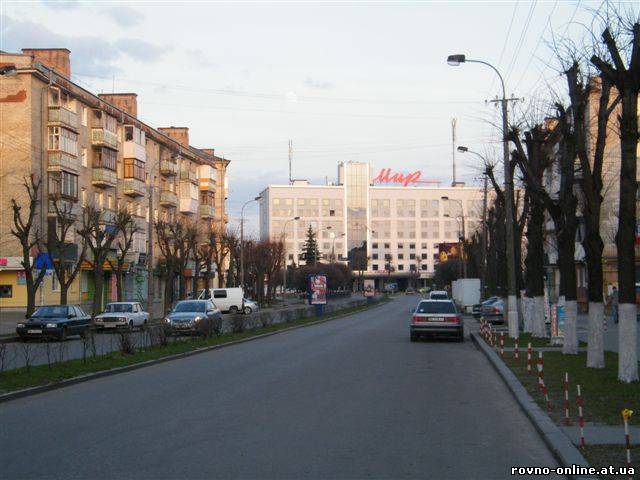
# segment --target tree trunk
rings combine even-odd
[[[60,285],[60,304],[63,305],[67,305],[68,303],[68,290],[70,286],[66,281],[62,282],[61,280]]]
[[[575,228],[572,221],[571,225],[566,223],[560,229],[556,223],[556,231],[560,232],[558,236],[558,252],[560,271],[560,295],[564,302],[564,335],[563,354],[578,354],[577,325],[577,296],[576,279],[575,256]]]
[[[94,262],[94,295],[92,303],[92,317],[97,316],[101,311],[102,307],[104,283],[104,274],[102,264],[98,267],[96,262]]]
[[[531,299],[544,298],[544,242],[543,237],[544,215],[544,208],[542,204],[538,202],[532,201],[530,206],[531,210],[526,233],[527,237],[527,253],[525,261],[526,268],[527,294]],[[546,337],[546,331],[544,315],[540,315],[540,312],[533,308],[528,308],[530,317],[530,330],[534,337]]]
[[[599,232],[600,214],[599,216],[600,202],[598,201],[593,206],[594,212],[589,212],[585,215],[586,223],[586,234],[583,242],[588,270],[588,292],[589,304],[588,327],[587,367],[596,368],[605,368],[604,358],[603,331],[604,323],[603,286],[602,254],[604,245]]]
[[[117,300],[120,302],[124,300],[123,289],[123,266],[119,265],[117,265],[115,273],[116,275],[116,280]]]
[[[631,87],[627,87],[622,94],[622,110],[620,118],[621,162],[620,179],[619,214],[618,230],[616,236],[618,263],[619,305],[619,355],[618,380],[629,383],[638,380],[637,331],[635,293],[635,247],[636,209],[637,170],[638,126],[637,91]]]

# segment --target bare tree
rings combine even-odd
[[[114,219],[106,219],[103,215],[103,211],[97,209],[92,206],[85,206],[83,213],[82,226],[78,233],[82,238],[91,254],[91,259],[89,260],[92,265],[94,282],[94,294],[92,304],[92,316],[94,317],[100,313],[102,307],[103,297],[104,273],[104,265],[107,260],[113,244],[119,234],[128,214],[125,210],[118,211]]]
[[[23,216],[23,206],[18,204],[15,198],[11,198],[11,204],[13,216],[13,225],[11,229],[12,235],[16,237],[20,244],[22,252],[22,259],[21,263],[25,273],[25,280],[27,292],[27,302],[26,317],[31,316],[35,309],[35,298],[37,290],[41,284],[45,276],[46,271],[43,267],[38,273],[35,268],[35,262],[32,263],[31,259],[32,251],[39,245],[40,237],[40,233],[35,224],[37,211],[40,200],[39,201],[40,190],[42,186],[42,180],[33,175],[24,178],[23,185],[27,193],[29,200],[27,206],[27,210]]]
[[[116,276],[116,281],[117,301],[124,301],[123,279],[124,269],[128,254],[132,248],[135,235],[141,230],[135,221],[132,214],[126,210],[122,210],[119,214],[118,224],[119,232],[115,242],[116,251],[115,258],[107,257],[107,261],[111,267]]]
[[[86,255],[86,243],[82,238],[78,244],[75,240],[75,232],[77,221],[72,204],[60,201],[56,199],[52,203],[55,215],[47,232],[46,249],[52,261],[54,271],[59,283],[60,291],[60,304],[64,305],[68,304],[68,290],[77,277]],[[80,249],[77,258],[68,258],[74,256],[75,249]]]
[[[602,34],[602,40],[606,49],[606,55],[593,54],[590,62],[598,69],[600,76],[616,88],[621,98],[621,112],[618,118],[620,130],[621,160],[620,165],[620,185],[618,230],[616,235],[619,293],[619,355],[618,378],[624,382],[638,381],[637,352],[636,348],[637,334],[635,292],[635,244],[637,175],[638,121],[638,97],[640,90],[640,24],[636,20],[630,25],[618,25],[623,28],[618,38],[614,38],[611,25],[607,25]],[[624,60],[625,53],[628,58]]]
[[[182,299],[186,298],[186,288],[183,275],[192,253],[195,248],[197,239],[197,230],[195,224],[184,220],[179,220],[170,222],[164,221],[160,221],[156,222],[155,227],[159,247],[164,259],[164,266],[167,276],[166,293],[171,293],[170,298],[174,298],[172,292],[174,278],[179,278],[178,298]],[[169,299],[165,294],[165,309],[168,305],[166,303]]]

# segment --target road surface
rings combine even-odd
[[[510,466],[556,466],[555,460],[490,365],[470,341],[459,343],[445,341],[410,343],[407,324],[408,309],[418,298],[405,296],[367,312],[176,361],[72,386],[0,405],[0,462],[3,478],[99,478],[208,479],[393,478],[484,479],[511,478]]]

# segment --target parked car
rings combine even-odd
[[[429,293],[429,297],[427,298],[434,300],[448,300],[449,296],[447,292],[443,290],[434,290]]]
[[[464,332],[462,318],[459,314],[454,303],[450,300],[422,300],[412,312],[410,327],[410,341],[415,341],[422,336],[453,336],[459,341],[464,341]]]
[[[178,302],[170,313],[164,318],[163,325],[167,334],[198,334],[211,333],[213,329],[213,323],[222,319],[222,313],[211,300],[184,300]]]
[[[415,290],[413,288],[409,287],[405,290],[405,294],[408,295],[410,295],[415,294]]]
[[[91,324],[91,316],[85,313],[79,306],[73,305],[51,305],[39,307],[26,322],[17,324],[16,331],[20,338],[24,340],[31,338],[56,338],[63,342],[70,335],[79,335],[83,336],[89,331]]]
[[[258,303],[250,299],[244,298],[243,301],[243,313],[248,315],[259,310],[259,306]]]
[[[473,305],[472,310],[472,314],[475,319],[479,319],[482,315],[482,307],[485,305],[489,305],[499,299],[499,297],[495,296],[493,296],[480,303],[476,304]]]
[[[481,317],[488,322],[493,324],[498,323],[504,323],[504,314],[503,316],[504,304],[503,299],[500,298],[493,302],[482,307],[482,312]]]
[[[95,327],[100,330],[105,329],[127,328],[132,329],[137,327],[141,329],[145,328],[149,320],[149,313],[145,312],[142,306],[139,302],[114,302],[107,304],[103,312],[96,317],[94,321]]]
[[[197,298],[201,300],[207,299],[211,299],[222,312],[228,312],[234,314],[239,312],[243,312],[243,302],[244,294],[243,289],[239,287],[233,288],[212,288],[208,290],[202,290]]]

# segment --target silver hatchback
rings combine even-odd
[[[422,336],[444,336],[453,337],[460,341],[464,341],[464,332],[462,318],[451,300],[437,300],[427,299],[421,301],[412,312],[410,327],[410,338],[412,342],[417,340]]]

